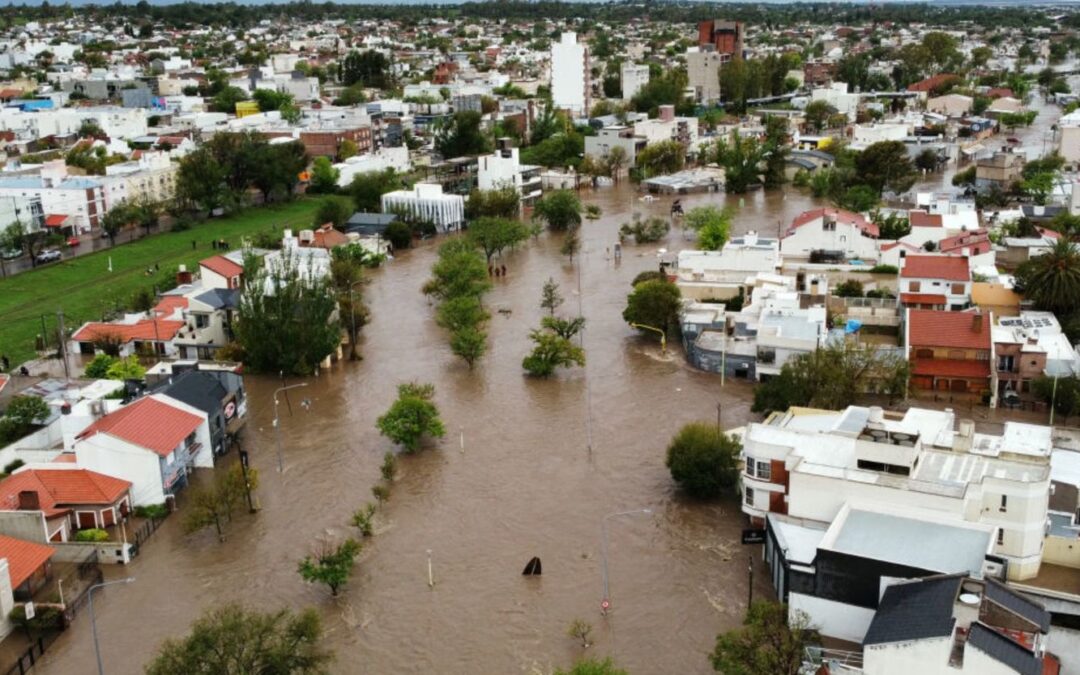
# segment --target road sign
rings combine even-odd
[[[745,545],[748,544],[761,544],[765,543],[766,531],[764,528],[757,528],[753,529],[746,529],[742,530],[741,543]]]
[[[600,604],[601,608],[603,611],[607,611],[610,607],[611,606],[609,600],[605,598]]]
[[[33,602],[28,602],[24,605],[25,617],[28,621],[36,617],[36,613],[35,607]]]

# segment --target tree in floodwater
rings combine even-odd
[[[298,567],[299,574],[305,581],[324,584],[330,589],[332,596],[337,596],[339,591],[347,582],[352,573],[355,560],[361,549],[361,544],[352,538],[335,545],[327,541],[318,542],[313,553],[301,561]]]

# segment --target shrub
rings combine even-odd
[[[715,426],[709,423],[690,423],[683,427],[673,439],[667,450],[666,464],[674,480],[690,495],[697,498],[712,498],[737,487],[739,471],[737,461],[741,448],[740,442],[734,437],[723,433]]]
[[[840,283],[834,287],[833,294],[838,297],[850,298],[855,297],[863,297],[864,294],[863,285],[859,280],[849,279]]]
[[[406,223],[399,221],[395,221],[388,226],[384,233],[385,238],[388,240],[395,250],[406,249],[411,245],[412,237],[412,233],[411,229]]]
[[[86,367],[85,372],[85,377],[91,379],[106,379],[108,376],[108,371],[116,359],[106,354],[97,354]]]
[[[24,461],[20,459],[16,459],[4,466],[3,471],[4,474],[10,474],[19,468],[25,465]]]
[[[103,542],[109,540],[109,535],[105,530],[97,528],[91,528],[78,531],[75,536],[75,540],[78,542]]]
[[[647,270],[636,275],[630,284],[635,287],[639,284],[646,281],[667,281],[667,277],[662,272],[655,270]]]
[[[895,275],[899,273],[899,270],[897,266],[886,264],[877,264],[869,270],[870,273],[879,274]]]
[[[170,513],[164,504],[157,504],[153,505],[136,506],[134,509],[134,515],[138,517],[147,519],[158,520],[165,518]]]

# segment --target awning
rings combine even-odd
[[[981,144],[974,144],[974,145],[961,149],[961,152],[966,155],[974,155],[984,150],[984,146]]]
[[[52,214],[50,215],[46,215],[45,220],[45,225],[48,227],[64,227],[69,216],[62,214]]]

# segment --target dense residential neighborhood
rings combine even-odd
[[[831,674],[954,673],[1080,674],[1080,6],[1062,3],[477,3],[455,5],[223,4],[7,5],[0,19],[0,672],[230,673],[429,672]]]

